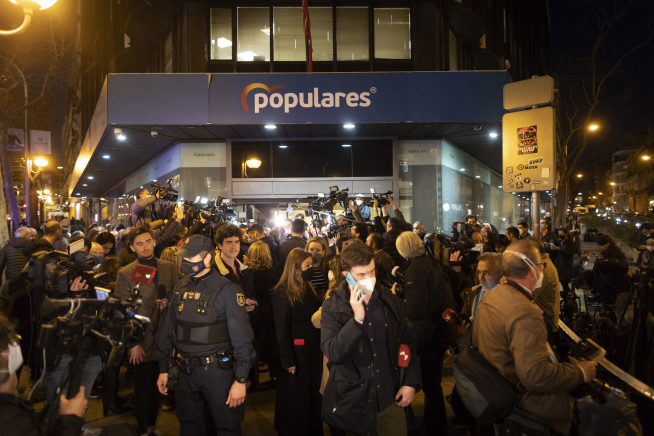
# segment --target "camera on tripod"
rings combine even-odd
[[[156,183],[151,183],[151,187],[154,188],[154,192],[159,194],[159,199],[163,200],[167,200],[171,202],[177,202],[179,196],[178,191],[172,188],[173,179],[165,179],[168,186],[164,186],[160,184]]]
[[[109,283],[111,278],[105,273],[97,273],[93,270],[97,263],[92,256],[80,251],[70,254],[59,251],[41,252],[31,258],[28,270],[28,279],[36,287],[45,290],[51,297],[56,298],[69,292],[69,283],[80,277],[88,286],[91,290],[97,287],[106,287]]]
[[[450,236],[438,233],[437,238],[440,242],[440,258],[444,258],[443,253],[444,249],[448,249],[448,255],[458,251],[463,258],[459,261],[449,261],[450,266],[471,266],[479,262],[477,260],[482,253],[474,246],[470,240],[461,238],[461,234],[456,235],[456,240],[454,235]],[[461,223],[453,223],[453,233],[454,231],[454,224],[463,224]]]
[[[377,200],[378,202],[379,207],[383,207],[389,203],[387,197],[392,196],[393,192],[392,190],[389,190],[385,193],[381,193],[379,194],[375,193],[375,188],[370,188],[370,191],[374,200]]]

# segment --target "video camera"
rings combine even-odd
[[[331,186],[328,197],[323,193],[318,193],[318,197],[309,204],[309,210],[306,211],[307,216],[313,215],[313,211],[326,212],[332,212],[335,205],[340,204],[345,209],[347,205],[349,187],[339,191],[338,186]]]
[[[475,227],[471,224],[463,222],[453,222],[451,225],[452,233],[452,241],[456,242],[462,239],[466,240],[471,238]]]
[[[156,183],[151,183],[151,187],[154,188],[154,192],[159,194],[159,199],[163,200],[167,200],[171,202],[177,202],[179,196],[178,191],[172,188],[173,179],[165,179],[168,186],[164,186],[160,184]]]
[[[78,251],[72,254],[59,251],[51,251],[37,254],[31,258],[28,270],[28,280],[37,288],[45,290],[51,298],[56,298],[69,292],[69,283],[79,277],[88,285],[91,290],[97,287],[106,287],[109,283],[111,278],[105,273],[96,273],[93,268],[96,264],[95,259],[84,252]]]
[[[378,202],[379,207],[383,207],[389,203],[387,199],[387,197],[392,196],[393,192],[392,190],[389,190],[385,193],[376,194],[374,188],[371,188],[370,191],[372,195],[373,199],[377,200]]]
[[[440,242],[440,246],[441,250],[448,249],[448,256],[446,256],[449,260],[449,255],[458,251],[462,257],[462,261],[451,261],[449,262],[451,266],[471,266],[479,262],[477,260],[482,253],[475,248],[471,241],[467,240],[455,240],[455,236],[450,236],[438,233],[437,238]],[[441,252],[441,258],[443,258],[443,253]]]
[[[388,272],[382,269],[379,273],[379,277],[377,278],[377,282],[384,288],[388,289],[390,291],[394,285],[396,285],[395,292],[396,295],[401,298],[404,298],[405,286],[405,279],[404,281],[405,270],[398,266],[395,266],[392,271]]]

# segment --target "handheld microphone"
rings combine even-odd
[[[411,354],[409,346],[406,344],[401,344],[400,346],[398,360],[398,365],[400,368],[400,385],[401,387],[404,379],[404,368],[408,367],[411,359]]]
[[[447,308],[442,315],[443,320],[449,325],[461,325],[463,321],[470,322],[470,318],[463,313],[456,313],[453,309]]]
[[[157,293],[158,297],[159,300],[167,298],[167,293],[165,285],[161,284],[159,284],[157,289]],[[162,310],[160,307],[160,312],[161,314]]]

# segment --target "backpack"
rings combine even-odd
[[[521,396],[520,390],[499,373],[495,367],[478,351],[471,344],[473,325],[467,335],[468,339],[465,344],[460,341],[457,353],[454,360],[453,371],[457,390],[470,413],[475,417],[480,425],[488,425],[502,421],[514,410]]]

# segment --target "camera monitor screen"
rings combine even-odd
[[[330,187],[330,192],[337,192],[338,190],[338,186],[334,186]]]
[[[97,287],[95,289],[97,299],[100,300],[104,300],[108,298],[111,292],[109,289]]]
[[[201,196],[196,196],[194,203],[195,201],[195,203],[199,203],[201,199]]]

